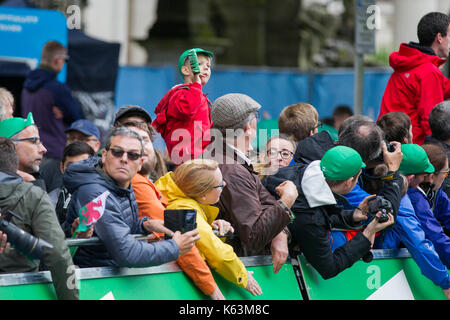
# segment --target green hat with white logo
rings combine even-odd
[[[193,49],[189,49],[183,52],[180,57],[178,63],[178,67],[180,74],[181,72],[181,68],[182,68],[184,64],[186,59],[187,59],[190,52],[193,51],[198,55],[199,54],[203,54],[211,58],[215,55],[212,52],[205,50],[201,48],[191,48]]]
[[[429,160],[426,151],[422,147],[416,144],[402,144],[401,149],[403,156],[399,169],[404,175],[408,175],[424,173],[432,173],[436,170]]]
[[[1,121],[0,122],[0,137],[10,138],[21,131],[27,127],[35,124],[33,117],[31,112],[29,112],[27,117],[26,119],[19,117],[8,118]]]
[[[357,151],[349,147],[345,146],[337,146],[330,149],[326,152],[322,158],[320,163],[320,167],[326,179],[336,181],[341,181],[346,180],[352,177],[357,174],[360,170],[366,166],[361,157]]]

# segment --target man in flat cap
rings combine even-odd
[[[252,150],[251,143],[257,134],[256,112],[262,107],[256,101],[244,94],[232,93],[218,98],[212,106],[211,114],[214,125],[211,133],[214,141],[209,147],[206,156],[218,161],[226,185],[217,204],[220,211],[221,218],[230,222],[236,231],[235,237],[229,241],[239,256],[247,256],[271,253],[273,261],[273,269],[276,274],[282,266],[288,255],[288,240],[289,232],[286,226],[291,222],[292,218],[290,208],[297,197],[297,189],[291,181],[287,181],[279,185],[277,189],[280,200],[276,200],[263,186],[248,157],[248,152]]]
[[[10,138],[16,146],[17,157],[19,161],[18,166],[18,174],[26,181],[30,182],[46,191],[45,182],[39,178],[39,168],[44,155],[47,151],[40,138],[39,131],[33,119],[32,113],[29,113],[26,119],[18,117],[10,118],[4,120],[0,122],[0,137]]]

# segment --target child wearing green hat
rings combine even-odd
[[[268,178],[266,186],[273,194],[275,187],[282,181],[287,179],[291,180],[296,184],[299,195],[291,209],[297,218],[288,226],[295,242],[308,261],[321,275],[325,280],[335,276],[367,254],[373,244],[377,232],[393,224],[394,220],[393,215],[389,213],[389,221],[381,223],[377,219],[373,219],[362,232],[358,232],[352,239],[332,252],[329,240],[330,228],[353,229],[361,229],[367,219],[368,201],[372,196],[366,197],[357,208],[348,210],[343,208],[342,203],[349,204],[342,195],[348,193],[354,188],[365,165],[357,151],[345,146],[337,146],[330,149],[323,155],[322,159],[306,164],[297,163],[289,167],[281,168],[278,173]],[[400,159],[395,167],[400,166]]]
[[[187,160],[196,158],[201,155],[210,142],[210,130],[212,123],[210,112],[210,107],[211,103],[202,91],[203,86],[209,81],[211,74],[211,61],[213,53],[200,48],[195,48],[184,51],[181,55],[178,62],[178,69],[185,83],[178,85],[168,91],[158,104],[155,110],[156,118],[152,124],[155,128],[162,136],[165,142],[170,156],[173,162],[178,165]]]

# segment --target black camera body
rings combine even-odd
[[[164,212],[164,226],[174,232],[179,231],[183,233],[193,230],[197,228],[196,218],[197,212],[195,209],[166,209]],[[165,237],[166,239],[171,238],[166,235]]]
[[[21,229],[12,223],[8,221],[12,216],[16,217],[17,219],[22,220],[22,219],[12,212],[8,211],[4,217],[0,217],[0,230],[7,235],[7,241],[16,249],[21,253],[33,259],[42,259],[44,254],[43,249],[45,247],[49,248],[53,248],[53,246],[45,241],[36,237]]]
[[[388,143],[386,143],[387,151],[390,152],[394,152],[396,148],[395,145]],[[381,154],[374,160],[377,162],[384,162],[383,152],[381,152]]]
[[[385,222],[389,220],[388,213],[392,213],[392,206],[389,200],[386,199],[382,196],[378,195],[367,201],[369,202],[368,203],[368,213],[375,216],[380,210],[381,214],[381,216],[377,220],[381,223]]]

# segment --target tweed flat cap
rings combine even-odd
[[[239,123],[246,119],[251,113],[255,112],[261,108],[260,104],[248,96],[244,94],[235,93],[231,93],[222,96],[216,99],[213,104],[211,111],[211,115],[213,122],[215,128],[219,128],[223,129],[232,128]]]

